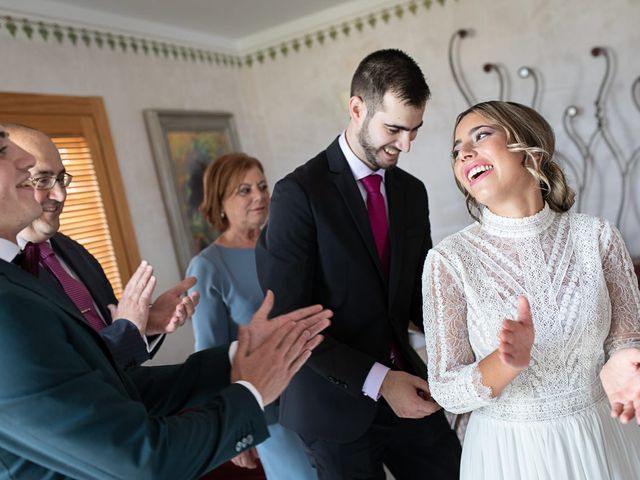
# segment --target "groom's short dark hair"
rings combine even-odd
[[[371,114],[377,111],[382,102],[384,96],[387,92],[391,92],[408,105],[420,108],[425,105],[431,94],[421,69],[413,59],[403,51],[396,49],[386,49],[371,53],[362,60],[354,73],[351,84],[351,96],[358,96],[362,98]]]

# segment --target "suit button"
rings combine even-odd
[[[235,446],[235,451],[237,452],[241,452],[243,448],[242,443],[239,441],[238,441]]]
[[[248,436],[247,434],[246,440],[248,445],[252,445],[254,440],[252,435],[250,433]]]

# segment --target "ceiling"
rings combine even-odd
[[[158,23],[170,25],[203,33],[215,33],[220,36],[236,40],[318,12],[347,2],[342,0],[189,0],[75,0],[56,0],[62,3]]]
[[[0,0],[0,9],[16,16],[27,14],[58,22],[75,23],[158,37],[169,38],[173,40],[220,48],[238,53],[280,40],[288,36],[306,33],[315,29],[375,10],[379,7],[397,2],[386,0]]]

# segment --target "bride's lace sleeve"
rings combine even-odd
[[[603,270],[611,302],[611,325],[609,335],[604,345],[607,358],[616,350],[633,347],[640,348],[640,294],[638,286],[638,281],[633,270],[633,263],[619,231],[613,226],[606,224],[601,236],[601,246],[603,254]]]
[[[489,404],[494,400],[490,389],[482,384],[480,371],[469,341],[467,322],[467,306],[462,282],[457,273],[443,255],[432,249],[427,256],[423,272],[422,286],[423,294],[423,318],[427,352],[428,378],[432,396],[443,408],[454,413],[464,413]]]

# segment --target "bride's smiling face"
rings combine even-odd
[[[507,139],[505,130],[478,113],[470,112],[462,118],[455,130],[452,154],[455,177],[476,201],[492,209],[499,208],[502,203],[529,195],[538,189],[537,182],[524,166],[524,152],[511,152],[507,147]]]

